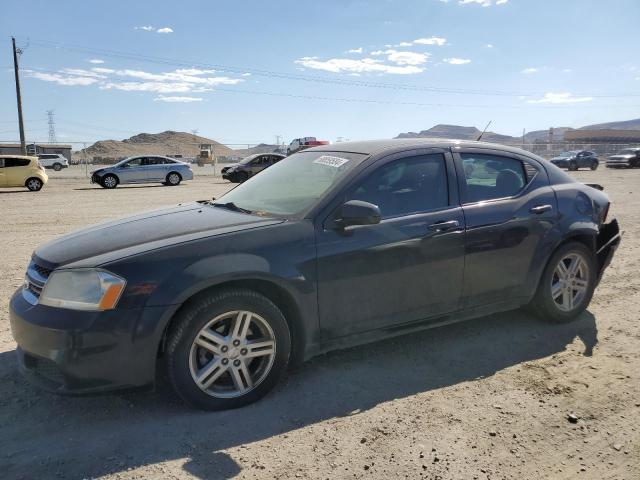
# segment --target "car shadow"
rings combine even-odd
[[[202,412],[188,408],[162,383],[156,392],[83,398],[63,397],[41,392],[25,382],[16,371],[14,351],[0,354],[0,423],[3,427],[0,467],[6,477],[43,478],[58,472],[68,478],[97,477],[168,461],[185,459],[183,469],[198,478],[230,478],[240,473],[241,468],[225,450],[265,439],[333,418],[354,415],[388,401],[490,376],[506,368],[561,352],[577,338],[583,343],[585,356],[591,356],[599,339],[594,315],[586,311],[574,322],[560,325],[545,323],[522,311],[512,311],[324,355],[306,363],[289,373],[281,385],[263,400],[242,409],[222,412]],[[163,466],[158,465],[157,475],[164,477]]]
[[[155,188],[162,187],[166,188],[168,186],[161,184],[140,184],[136,185],[119,185],[113,189],[105,189],[98,185],[90,187],[84,187],[74,188],[73,190],[77,191],[92,190],[102,190],[119,191],[130,189],[138,189]],[[182,183],[176,186],[179,187]]]

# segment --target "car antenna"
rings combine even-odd
[[[484,129],[480,134],[476,140],[477,141],[479,141],[487,130],[490,125],[492,122],[492,120],[490,120],[487,124]]]

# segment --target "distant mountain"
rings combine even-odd
[[[624,121],[611,122],[591,125],[585,126],[580,128],[580,130],[601,130],[608,129],[631,130],[640,130],[640,118],[636,119]]]
[[[199,144],[214,144],[216,155],[233,156],[235,151],[213,140],[184,132],[167,131],[156,134],[142,133],[121,141],[115,140],[98,141],[86,149],[86,154],[92,157],[95,156],[116,158],[147,154],[164,155],[180,154],[185,157],[196,157],[199,153]]]
[[[525,143],[534,143],[540,141],[547,142],[549,138],[549,130],[548,129],[544,130],[538,130],[525,133]],[[553,127],[553,142],[562,142],[564,139],[564,133],[572,129],[568,127]]]
[[[439,124],[429,129],[418,132],[420,133],[413,132],[401,133],[396,138],[418,138],[435,137],[468,140],[476,140],[482,132],[475,127],[467,127],[455,125]],[[509,143],[518,140],[514,137],[499,134],[488,131],[483,134],[482,139],[484,141],[500,143]]]
[[[255,154],[268,153],[279,153],[283,150],[280,146],[273,144],[268,144],[262,143],[247,149],[236,149],[235,152],[238,156],[244,157]]]

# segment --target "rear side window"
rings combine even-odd
[[[470,203],[514,196],[518,194],[527,184],[527,173],[522,162],[514,158],[484,154],[461,154],[464,176],[463,194],[465,203]]]
[[[26,159],[8,158],[6,158],[4,166],[7,167],[21,167],[26,166],[30,164],[30,160]]]
[[[430,154],[404,158],[389,163],[378,168],[351,189],[347,196],[347,200],[362,200],[378,206],[383,218],[393,217],[429,211],[448,207],[448,189],[446,169],[444,156],[440,154]]]

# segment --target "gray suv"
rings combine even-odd
[[[223,178],[235,183],[240,183],[245,181],[252,176],[285,158],[283,154],[269,153],[267,154],[257,154],[251,155],[245,158],[238,163],[232,164],[223,168],[221,172]]]

